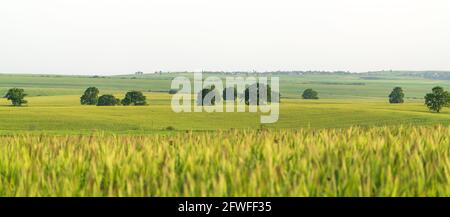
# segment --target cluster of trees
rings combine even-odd
[[[202,89],[197,95],[197,105],[214,105],[222,99],[225,101],[241,99],[248,105],[259,105],[271,102],[272,98],[276,102],[280,102],[280,95],[278,92],[272,91],[270,85],[258,83],[249,86],[245,89],[243,93],[238,93],[237,87],[228,87],[223,90],[221,95],[214,85],[207,88]],[[257,94],[253,97],[250,95],[253,90]],[[265,94],[267,96],[263,97],[259,93]]]
[[[428,108],[431,111],[439,113],[442,109],[444,107],[450,107],[450,93],[439,86],[437,86],[433,88],[431,93],[427,93],[424,98],[425,100],[425,104]],[[403,91],[401,87],[395,87],[392,91],[389,96],[389,102],[392,103],[403,103],[405,94],[404,95]]]
[[[271,87],[269,85],[259,84],[261,83],[257,83],[252,85],[251,85],[245,89],[244,94],[244,98],[245,104],[250,105],[259,105],[264,104],[271,101],[272,95]],[[267,94],[264,101],[263,97],[260,96],[260,93],[264,93]],[[254,97],[251,96],[252,91],[250,90],[255,90],[256,96]]]
[[[147,104],[146,100],[146,96],[143,95],[142,92],[138,91],[131,91],[126,93],[125,97],[121,100],[110,94],[107,94],[99,96],[99,92],[98,88],[94,87],[90,87],[85,90],[84,94],[80,97],[80,103],[83,105],[90,105],[105,106],[126,105],[124,106],[133,105],[145,105]]]

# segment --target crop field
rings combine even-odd
[[[0,94],[4,95],[9,88],[23,88],[28,95],[24,106],[14,108],[7,99],[0,98],[0,196],[450,196],[450,108],[444,108],[441,113],[430,112],[424,104],[424,95],[437,85],[450,90],[450,80],[433,80],[415,76],[406,76],[400,73],[369,75],[348,74],[312,75],[280,75],[280,90],[281,96],[279,121],[272,124],[260,124],[261,113],[174,113],[171,108],[170,82],[176,76],[193,77],[188,73],[135,76],[90,76],[20,75],[0,74]],[[80,97],[85,89],[91,86],[97,87],[101,94],[113,94],[121,99],[130,90],[142,91],[147,98],[148,106],[80,106]],[[395,86],[401,86],[405,93],[405,104],[389,104],[387,96]],[[312,88],[319,92],[319,100],[305,100],[300,97],[305,88]]]
[[[109,135],[99,134],[88,136],[50,136],[20,135],[0,137],[0,195],[5,196],[450,196],[450,127],[438,126],[431,127],[411,126],[388,127],[332,129],[250,130],[235,130],[195,133],[189,132],[173,135]]]
[[[27,105],[19,108],[11,107],[6,99],[0,99],[0,134],[11,134],[22,132],[39,134],[43,132],[53,134],[88,134],[96,131],[125,134],[167,133],[167,128],[177,132],[188,130],[201,131],[224,129],[275,128],[340,128],[354,126],[377,126],[407,124],[431,125],[436,124],[448,125],[450,121],[450,108],[439,114],[430,113],[423,104],[423,96],[437,85],[450,89],[450,81],[440,80],[430,80],[416,77],[388,76],[370,77],[359,75],[312,75],[298,76],[280,75],[280,86],[281,100],[279,121],[273,124],[259,125],[259,113],[173,113],[170,104],[172,95],[168,94],[171,79],[177,76],[193,77],[189,73],[177,73],[173,74],[148,75],[140,77],[126,76],[96,77],[36,75],[0,75],[0,92],[13,87],[24,88],[29,97]],[[94,86],[100,89],[100,94],[114,94],[118,97],[122,97],[126,91],[133,90],[143,91],[148,100],[148,106],[132,107],[117,106],[111,107],[81,106],[78,98],[88,86]],[[387,96],[394,86],[401,86],[405,92],[405,103],[400,105],[388,104]],[[320,100],[301,100],[301,91],[307,88],[313,88],[319,92]],[[224,75],[211,75],[219,77]]]
[[[421,102],[412,102],[399,105],[392,105],[382,100],[356,100],[326,99],[315,101],[296,99],[282,99],[280,107],[280,116],[279,121],[273,124],[260,125],[260,113],[208,113],[204,112],[198,113],[173,113],[170,104],[170,95],[166,93],[146,94],[150,105],[146,106],[127,107],[123,106],[109,107],[85,106],[79,105],[79,96],[45,96],[28,98],[29,105],[19,108],[8,106],[6,100],[2,99],[0,105],[0,134],[9,134],[22,132],[39,134],[43,132],[54,134],[87,134],[97,131],[126,134],[143,134],[159,132],[167,132],[167,127],[173,127],[172,131],[183,131],[187,130],[202,131],[224,129],[279,128],[338,128],[354,126],[361,126],[409,124],[442,124],[446,125],[450,123],[450,110],[444,110],[441,114],[430,113]]]
[[[318,91],[322,99],[367,99],[380,98],[385,99],[392,89],[397,86],[401,86],[405,90],[407,100],[422,100],[425,93],[430,91],[431,88],[438,85],[448,89],[450,88],[450,80],[433,80],[420,77],[402,76],[391,73],[391,75],[348,75],[288,75],[284,74],[272,76],[280,76],[280,91],[283,98],[301,98],[301,92],[307,88],[312,88]],[[30,96],[81,95],[87,87],[94,86],[100,89],[101,93],[123,93],[124,91],[135,90],[146,92],[162,92],[166,93],[170,88],[171,82],[174,77],[181,76],[192,78],[192,73],[171,73],[158,75],[152,74],[137,77],[135,76],[70,76],[48,75],[16,75],[0,74],[0,93],[4,93],[8,88],[17,87],[24,88]],[[204,77],[209,76],[213,76],[224,79],[225,75],[218,74],[204,74]]]

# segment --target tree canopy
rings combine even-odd
[[[401,87],[395,87],[389,95],[389,102],[394,104],[397,103],[403,103],[404,101],[404,95],[403,91]]]
[[[98,98],[98,101],[97,106],[113,106],[118,105],[120,104],[120,100],[112,95],[106,94],[108,95],[103,95]]]
[[[22,104],[26,104],[27,102],[28,101],[24,100],[25,96],[27,96],[28,95],[24,93],[24,89],[16,88],[11,88],[13,89],[9,89],[5,96],[3,97],[11,101],[13,106],[21,106]]]
[[[272,92],[271,89],[270,85],[264,84],[258,82],[252,85],[251,85],[245,89],[244,96],[245,103],[248,105],[259,105],[264,104],[270,101],[271,101]],[[265,93],[266,95],[266,99],[262,99],[264,98],[259,94],[261,93]],[[252,91],[255,91],[255,93],[252,93]],[[256,94],[253,96],[250,94]]]
[[[197,105],[215,105],[216,102],[220,100],[220,98],[218,99],[215,98],[218,96],[220,97],[220,95],[215,88],[215,87],[213,84],[211,87],[202,89],[197,95]]]
[[[237,88],[235,87],[228,87],[224,89],[223,90],[222,96],[223,100],[227,101],[236,100],[238,97]]]
[[[313,90],[314,89],[309,88],[305,90],[304,91],[302,95],[302,98],[305,99],[319,99],[318,94],[318,92]]]
[[[432,111],[439,113],[442,109],[442,108],[446,106],[450,106],[450,97],[449,93],[439,86],[437,86],[432,89],[432,93],[429,93],[425,95],[425,104],[431,112]]]
[[[138,91],[129,91],[131,92],[127,92],[125,98],[120,102],[124,105],[145,105],[147,104],[146,100],[146,96],[144,96],[142,92]]]
[[[83,105],[96,105],[98,101],[98,96],[99,92],[98,88],[94,87],[90,87],[86,89],[84,93],[80,98],[80,103]]]

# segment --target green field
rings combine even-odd
[[[40,75],[0,75],[0,94],[14,87],[26,89],[28,105],[13,108],[6,99],[0,99],[0,196],[450,196],[450,140],[450,107],[439,113],[430,112],[424,104],[423,96],[437,85],[450,89],[450,80],[432,80],[417,76],[407,76],[401,73],[357,74],[336,74],[280,75],[280,89],[281,97],[279,122],[271,124],[260,124],[260,113],[174,113],[171,109],[170,81],[177,75],[192,76],[186,72],[160,75],[95,77]],[[111,107],[81,106],[79,100],[84,90],[91,85],[100,88],[100,94],[112,94],[121,98],[130,90],[143,91],[149,101],[147,106],[115,106]],[[406,95],[404,104],[389,104],[387,96],[395,86],[401,86]],[[320,100],[301,100],[301,93],[307,87],[319,92]]]
[[[165,93],[147,94],[150,106],[132,107],[121,106],[113,107],[79,106],[79,96],[56,96],[28,97],[29,105],[19,108],[8,106],[6,100],[2,100],[0,108],[0,129],[3,134],[22,132],[69,134],[90,133],[94,131],[102,131],[116,133],[134,133],[143,134],[164,131],[168,127],[173,127],[177,131],[193,130],[240,129],[259,128],[263,127],[268,128],[333,128],[337,127],[385,125],[408,124],[450,124],[450,110],[445,110],[441,114],[430,113],[422,103],[418,102],[407,103],[400,105],[393,105],[381,100],[360,100],[327,99],[315,101],[296,99],[283,99],[280,108],[280,116],[279,121],[273,124],[267,124],[261,125],[259,118],[261,114],[255,113],[173,113],[170,106],[170,95]]]
[[[312,88],[318,91],[322,99],[367,99],[376,98],[385,99],[392,89],[396,86],[401,86],[404,90],[406,94],[406,99],[413,100],[422,100],[425,93],[430,91],[432,87],[439,85],[450,90],[450,80],[431,80],[416,76],[406,76],[399,73],[392,73],[388,75],[381,73],[376,75],[354,74],[350,74],[336,75],[332,74],[326,75],[318,75],[312,74],[302,75],[274,74],[280,77],[280,91],[283,98],[301,98],[301,92],[307,88]],[[90,86],[94,86],[100,89],[104,93],[123,93],[124,91],[137,90],[145,92],[150,91],[159,91],[166,92],[170,89],[170,85],[173,78],[177,76],[184,76],[192,78],[192,73],[171,73],[158,75],[154,74],[145,75],[140,77],[130,76],[106,76],[102,77],[94,76],[67,76],[45,75],[18,75],[0,74],[0,93],[6,92],[8,88],[15,87],[24,88],[32,96],[78,95],[81,95],[86,88]],[[220,74],[205,74],[202,76],[216,76],[222,78],[226,75]]]
[[[192,76],[185,73],[150,75],[136,78],[132,76],[93,77],[26,75],[0,75],[0,91],[5,92],[9,87],[23,87],[28,94],[28,105],[20,108],[11,107],[6,99],[0,99],[0,134],[13,134],[19,132],[69,134],[88,134],[94,131],[140,134],[167,132],[166,128],[170,127],[178,131],[192,130],[203,131],[220,129],[277,128],[339,128],[353,126],[376,126],[403,124],[450,124],[450,108],[439,114],[429,112],[423,104],[423,96],[436,84],[450,89],[450,81],[424,79],[419,77],[395,76],[388,77],[383,74],[376,78],[359,75],[306,75],[302,76],[280,75],[280,92],[282,96],[280,110],[280,118],[277,123],[261,125],[258,120],[261,114],[253,113],[173,113],[170,106],[171,95],[167,93],[172,78],[179,75]],[[142,90],[147,96],[149,105],[140,107],[126,107],[122,106],[112,107],[80,106],[79,98],[86,87],[95,86],[99,88],[102,94],[115,94],[120,98],[128,90]],[[388,104],[387,96],[394,86],[401,86],[406,93],[405,103],[400,105]],[[321,100],[301,100],[301,91],[307,88],[313,88],[319,92]]]

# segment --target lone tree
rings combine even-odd
[[[118,105],[120,104],[120,100],[112,95],[103,95],[98,98],[97,106],[113,106]]]
[[[314,89],[309,88],[305,90],[304,91],[302,95],[302,98],[305,99],[319,99],[318,94],[318,92],[313,90]]]
[[[439,113],[445,105],[446,106],[450,106],[450,98],[449,93],[439,86],[437,86],[432,89],[432,93],[429,93],[425,95],[425,105],[430,109],[428,110],[433,111]]]
[[[23,89],[15,88],[11,88],[13,89],[9,89],[7,93],[4,97],[5,98],[9,100],[11,100],[13,106],[22,106],[20,105],[25,104],[28,102],[23,98],[28,95],[26,94],[25,94]]]
[[[141,105],[145,105],[147,104],[146,100],[146,96],[144,96],[142,92],[138,91],[129,91],[131,92],[127,92],[125,97],[121,102],[122,104],[127,106],[128,105],[137,105],[135,106]]]
[[[218,93],[217,92],[214,85],[210,86],[212,87],[202,89],[197,95],[197,105],[213,105],[220,100],[220,94]]]
[[[223,92],[222,96],[224,101],[228,101],[235,100],[238,98],[237,93],[238,95],[237,90],[237,88],[235,87],[228,87],[223,90]]]
[[[389,96],[389,102],[393,104],[399,103],[403,103],[404,101],[404,95],[403,91],[401,87],[395,87],[392,91]]]
[[[259,105],[264,104],[270,101],[271,101],[272,92],[270,86],[266,84],[258,83],[254,83],[256,84],[251,85],[245,89],[244,94],[244,96],[245,104],[250,105]],[[266,99],[262,99],[264,98],[259,94],[261,93],[265,93],[266,95]]]
[[[80,101],[82,105],[96,105],[98,101],[98,96],[99,92],[98,88],[94,87],[90,87],[86,89],[84,93],[80,98]]]

